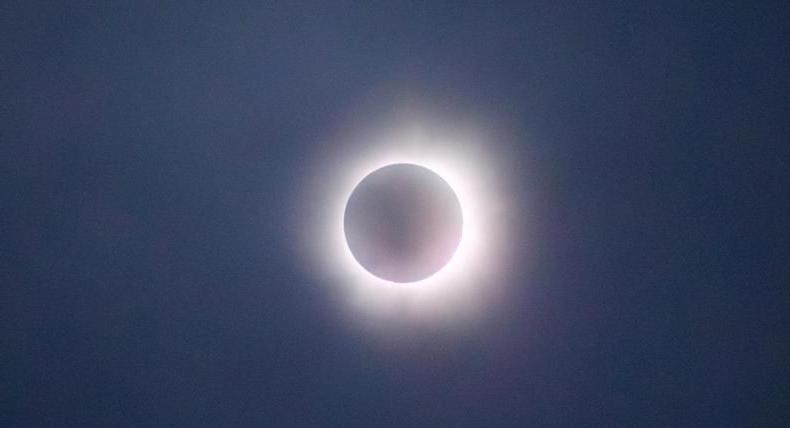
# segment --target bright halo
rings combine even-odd
[[[330,155],[326,153],[312,161],[316,165],[309,188],[300,208],[310,214],[309,227],[299,226],[301,250],[307,249],[319,270],[318,275],[339,287],[355,314],[422,321],[443,319],[472,318],[481,312],[488,298],[501,294],[497,289],[503,282],[507,255],[505,234],[513,238],[515,231],[509,221],[506,182],[506,162],[497,162],[490,150],[491,143],[474,130],[454,128],[456,132],[448,132],[435,127],[411,125],[376,130],[342,138],[343,143],[334,144],[336,151]],[[346,204],[354,188],[370,173],[382,167],[398,163],[407,163],[424,167],[436,173],[449,184],[459,200],[463,218],[461,239],[455,252],[447,264],[427,278],[412,283],[397,283],[382,279],[367,271],[353,256],[346,240],[343,222]]]

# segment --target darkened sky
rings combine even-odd
[[[0,5],[0,395],[0,425],[341,425],[787,425],[790,421],[790,231],[788,173],[790,166],[790,15],[786,2],[583,2],[337,2],[28,2]],[[389,329],[351,323],[343,317],[344,301],[318,268],[295,248],[295,221],[306,215],[294,203],[318,159],[336,149],[328,136],[356,117],[383,116],[405,99],[429,111],[501,130],[490,135],[491,150],[506,154],[522,183],[511,183],[509,218],[528,223],[529,235],[512,234],[506,284],[498,288],[505,298],[459,332],[445,326]]]

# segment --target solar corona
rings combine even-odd
[[[521,231],[506,215],[512,210],[507,188],[514,176],[484,131],[472,127],[435,120],[426,115],[422,120],[392,120],[388,126],[369,126],[362,129],[346,129],[339,135],[332,136],[327,145],[332,148],[309,161],[310,179],[296,209],[310,214],[297,223],[299,251],[307,251],[320,284],[334,287],[354,318],[385,317],[421,322],[474,317],[484,311],[488,301],[498,296],[509,261],[509,247]]]

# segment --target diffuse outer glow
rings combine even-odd
[[[408,319],[419,322],[474,318],[486,309],[488,298],[497,295],[509,263],[507,247],[518,233],[509,220],[512,208],[507,197],[508,180],[507,169],[490,150],[491,144],[479,132],[461,127],[436,127],[413,121],[338,137],[340,142],[335,145],[330,141],[326,145],[337,149],[311,161],[315,165],[299,208],[309,213],[307,223],[297,227],[301,235],[298,241],[301,252],[305,253],[316,268],[316,277],[337,289],[354,317]],[[357,184],[372,171],[394,163],[408,163],[426,167],[441,176],[454,190],[459,200],[464,220],[461,241],[452,259],[440,270],[426,279],[408,284],[393,283],[374,276],[356,261],[348,247],[343,228],[343,215],[348,198]]]

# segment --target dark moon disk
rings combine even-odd
[[[411,164],[393,164],[381,168],[369,174],[355,187],[347,203],[344,216],[344,233],[351,252],[360,265],[375,276],[392,282],[405,283],[422,280],[439,271],[451,259],[461,240],[463,219],[460,203],[452,188],[438,175],[429,169]]]

